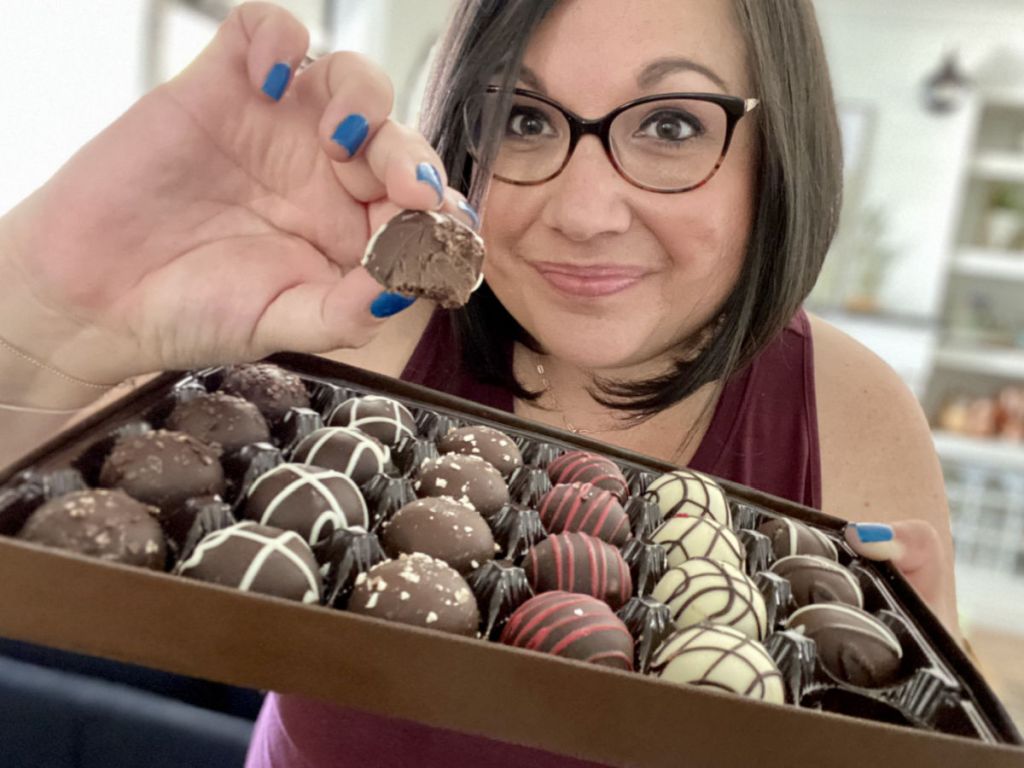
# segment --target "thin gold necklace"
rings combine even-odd
[[[534,357],[534,366],[544,391],[549,400],[553,410],[558,413],[565,427],[569,432],[580,435],[593,435],[603,430],[578,427],[569,420],[565,411],[560,404],[555,394],[545,368],[538,354],[529,349],[530,354]]]

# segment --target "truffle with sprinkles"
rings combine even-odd
[[[441,454],[452,453],[479,456],[494,466],[507,480],[517,468],[522,467],[523,461],[519,448],[509,436],[499,430],[484,426],[469,426],[452,430],[436,441]]]
[[[386,552],[392,557],[419,552],[438,558],[464,575],[494,558],[497,548],[491,530],[479,512],[467,505],[444,498],[424,498],[404,504],[384,526],[382,543]]]
[[[486,517],[496,514],[509,500],[508,488],[503,477],[490,463],[478,456],[451,454],[446,454],[434,459],[429,459],[421,465],[415,487],[417,495],[421,497],[448,497],[462,503],[469,504]]]

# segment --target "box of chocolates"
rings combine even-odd
[[[862,561],[845,545],[842,521],[760,492],[603,445],[409,384],[306,355],[278,355],[267,363],[163,375],[22,460],[0,479],[0,635],[239,685],[303,694],[346,706],[619,766],[742,765],[756,758],[761,765],[893,763],[1023,765],[1022,738],[983,679],[901,576],[888,565]]]

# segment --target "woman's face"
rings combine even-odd
[[[484,274],[499,300],[550,355],[588,370],[619,370],[656,360],[707,323],[738,279],[752,217],[756,156],[752,119],[740,120],[723,166],[705,186],[680,194],[660,194],[636,188],[617,173],[596,136],[583,137],[560,176],[536,186],[518,186],[494,180],[486,197],[483,233],[489,249]],[[711,92],[751,98],[742,41],[726,0],[563,0],[545,20],[527,48],[520,87],[542,92],[583,118],[598,118],[631,99],[668,92]]]

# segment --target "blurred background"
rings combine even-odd
[[[956,540],[958,589],[963,625],[992,683],[1020,723],[1024,723],[1024,672],[1015,660],[1024,639],[1024,34],[1024,3],[1019,0],[815,0],[831,64],[846,149],[846,199],[840,232],[809,306],[883,356],[917,394],[933,426],[936,449],[944,466]],[[15,204],[146,90],[179,70],[204,46],[232,3],[227,0],[94,0],[88,3],[2,0],[0,71],[4,72],[0,129],[0,213]],[[431,49],[443,26],[451,0],[280,0],[312,29],[314,52],[346,48],[367,52],[386,67],[396,86],[399,118],[414,123]]]

